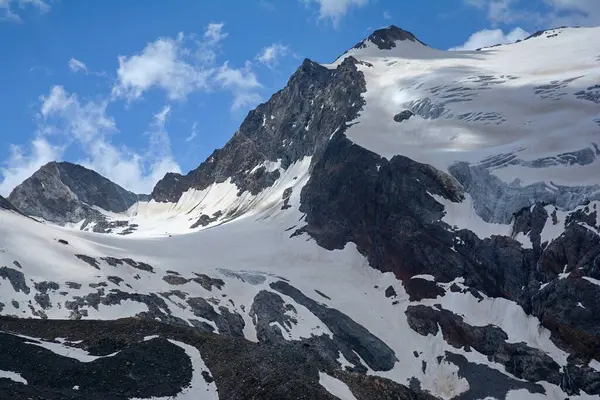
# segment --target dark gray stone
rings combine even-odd
[[[193,298],[188,298],[187,303],[191,308],[194,315],[214,322],[218,329],[220,334],[240,337],[244,338],[243,330],[245,323],[242,317],[236,313],[231,313],[226,307],[219,307],[220,314],[216,312],[211,304],[203,298],[195,297]]]
[[[189,282],[190,280],[177,275],[166,275],[161,279],[171,285],[183,285]]]
[[[253,321],[256,328],[258,341],[269,343],[281,342],[285,340],[279,327],[275,325],[270,324],[277,323],[284,329],[288,330],[298,323],[296,319],[287,314],[284,301],[278,294],[269,291],[261,290],[254,298],[249,314]]]
[[[23,273],[17,270],[11,268],[5,267],[0,267],[0,277],[10,282],[15,292],[23,291],[26,295],[30,293],[30,288],[26,285],[25,277]]]
[[[42,218],[59,224],[74,223],[99,214],[91,207],[96,206],[111,212],[123,212],[138,201],[138,197],[95,172],[78,165],[65,162],[52,162],[43,166],[29,178],[12,191],[8,199],[17,208],[28,215]]]
[[[215,287],[219,290],[223,290],[222,289],[225,283],[222,279],[216,278],[212,278],[205,274],[193,273],[196,277],[191,280],[201,285],[205,289],[212,292],[212,288]]]
[[[471,363],[462,355],[446,352],[445,360],[458,366],[459,370],[458,376],[465,378],[469,383],[469,389],[452,399],[459,400],[483,399],[489,397],[499,399],[505,399],[509,391],[524,389],[533,394],[546,394],[545,389],[541,385],[529,382],[525,382],[514,379],[498,371],[483,364]]]
[[[45,294],[46,293],[50,290],[54,291],[59,290],[60,287],[58,283],[50,281],[44,281],[42,282],[34,283],[34,285],[35,289],[41,293]]]
[[[393,119],[395,120],[393,121],[400,123],[411,118],[414,115],[412,111],[408,110],[405,110],[395,115]]]

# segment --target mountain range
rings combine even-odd
[[[431,48],[411,33],[392,25],[376,31],[328,65],[305,59],[283,89],[249,113],[231,139],[187,175],[168,173],[148,195],[134,194],[85,167],[65,162],[48,163],[0,201],[0,390],[8,398],[79,399],[473,399],[598,398],[600,391],[600,117],[600,28],[561,28],[543,31],[516,43],[471,51],[443,51]]]

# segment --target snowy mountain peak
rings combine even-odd
[[[408,31],[406,31],[394,25],[387,26],[388,27],[376,30],[367,38],[354,46],[354,49],[363,49],[369,47],[369,43],[376,46],[381,50],[390,50],[393,48],[397,47],[397,42],[404,41],[408,41],[426,46],[425,44],[418,39],[415,35]]]

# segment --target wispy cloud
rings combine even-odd
[[[199,131],[198,130],[198,123],[196,122],[194,122],[192,126],[190,134],[183,140],[187,143],[194,141],[198,135]]]
[[[63,152],[63,148],[53,145],[44,137],[40,135],[34,138],[27,147],[14,145],[10,146],[10,155],[0,168],[0,195],[8,196],[12,190],[30,176],[42,166],[49,162],[60,158]]]
[[[22,21],[21,12],[28,8],[36,9],[38,12],[43,13],[48,12],[51,8],[49,0],[0,0],[0,20],[18,22]]]
[[[370,0],[299,0],[308,5],[316,4],[319,9],[319,19],[330,20],[336,27],[340,21],[348,12],[352,7],[359,8],[368,4]]]
[[[386,20],[391,20],[392,18],[392,16],[390,12],[388,11],[384,11],[383,14],[383,18]]]
[[[71,58],[68,63],[69,69],[73,72],[82,72],[87,73],[88,71],[86,64],[79,60],[74,58]]]
[[[269,46],[264,47],[256,57],[257,61],[265,65],[272,66],[276,65],[282,57],[286,56],[289,52],[289,46],[278,43],[274,43]]]
[[[500,29],[486,29],[473,33],[464,44],[450,49],[448,50],[473,50],[498,44],[512,43],[525,38],[531,34],[521,28],[516,28],[506,34]]]
[[[255,104],[261,101],[261,97],[255,90],[262,87],[256,75],[252,70],[252,64],[248,61],[243,68],[231,68],[226,61],[217,71],[214,78],[220,87],[228,89],[232,92],[234,99],[230,109],[235,110]]]

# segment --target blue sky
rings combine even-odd
[[[394,24],[412,32],[427,44],[440,49],[467,49],[520,39],[538,29],[562,25],[592,25],[600,23],[600,0],[200,0],[196,1],[138,0],[79,1],[75,0],[0,0],[0,50],[2,57],[0,80],[0,194],[4,195],[49,160],[65,160],[84,164],[135,192],[149,192],[156,181],[169,171],[186,172],[196,167],[216,148],[221,147],[233,134],[249,110],[281,88],[304,58],[328,63],[378,27]]]

